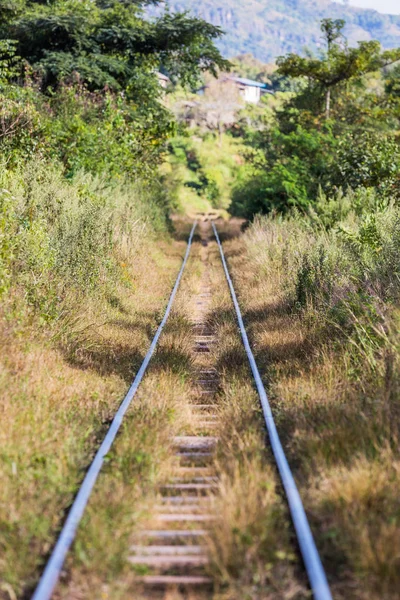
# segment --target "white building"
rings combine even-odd
[[[246,102],[251,103],[257,104],[260,100],[262,95],[266,93],[272,93],[267,87],[266,83],[263,83],[245,78],[230,76],[226,78],[234,83],[235,83],[239,90],[239,93],[243,98]]]
[[[217,80],[216,82],[211,84],[212,88],[216,85],[222,87],[226,85],[234,86],[237,90],[239,96],[243,98],[245,102],[256,104],[260,101],[262,95],[267,93],[272,94],[273,92],[269,90],[266,84],[256,81],[231,75],[226,75]],[[210,85],[205,85],[197,92],[202,95],[207,94],[207,91],[210,87]]]

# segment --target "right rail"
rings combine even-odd
[[[253,375],[262,406],[265,421],[269,436],[271,446],[286,495],[292,519],[312,591],[316,600],[333,600],[327,579],[311,530],[300,495],[280,440],[266,391],[261,378],[249,341],[243,320],[240,308],[228,268],[219,236],[215,224],[211,223],[219,249],[223,266],[235,309],[241,334]]]

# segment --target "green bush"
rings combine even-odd
[[[247,169],[244,176],[238,180],[234,190],[231,209],[234,214],[250,218],[255,214],[276,211],[284,213],[294,208],[304,210],[314,203],[310,200],[316,197],[320,187],[329,187],[330,175],[334,158],[335,146],[336,142],[329,130],[318,131],[314,130],[308,131],[299,125],[294,131],[286,133],[274,128],[258,142],[259,147],[257,152],[247,155],[253,167]]]
[[[72,287],[81,293],[108,292],[110,287],[122,278],[121,262],[132,259],[138,244],[142,243],[145,237],[166,230],[166,217],[160,192],[154,187],[147,184],[111,183],[107,177],[95,177],[81,172],[71,181],[66,181],[62,165],[36,160],[12,170],[3,170],[0,180],[0,281],[3,294],[13,285],[23,289],[26,302],[46,320],[57,317],[62,301]]]
[[[394,136],[371,132],[365,132],[357,135],[350,133],[342,138],[339,143],[336,163],[338,175],[335,183],[345,188],[349,187],[355,189],[360,187],[369,188],[375,188],[381,195],[400,198],[400,147]]]

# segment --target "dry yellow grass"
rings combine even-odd
[[[298,483],[336,599],[385,600],[399,598],[399,503],[400,463],[395,429],[396,403],[388,401],[397,393],[395,374],[388,379],[353,376],[348,354],[330,346],[315,323],[289,311],[283,275],[264,246],[262,236],[238,238],[241,222],[235,222],[222,231],[226,252],[258,362],[268,389],[277,424]],[[30,590],[85,469],[148,346],[178,268],[185,245],[183,241],[158,247],[152,256],[141,255],[127,275],[133,283],[133,290],[121,287],[107,303],[89,301],[52,342],[45,338],[55,333],[44,328],[39,336],[22,318],[20,326],[4,321],[2,331],[3,365],[0,382],[3,392],[1,442],[4,449],[1,474],[4,484],[0,502],[2,598],[14,600]],[[259,400],[255,393],[216,246],[212,245],[210,275],[215,292],[210,319],[219,341],[212,356],[220,377],[217,398],[220,443],[214,466],[219,476],[218,492],[210,501],[216,519],[207,538],[216,600],[300,600],[310,597],[282,491],[266,440]],[[148,373],[96,486],[56,596],[61,600],[100,599],[124,600],[141,595],[127,557],[136,532],[150,523],[158,488],[176,469],[170,439],[190,427],[193,366],[190,296],[198,292],[201,272],[200,247],[196,244],[171,316]],[[162,600],[181,600],[182,595],[169,590]],[[193,600],[208,597],[192,594]],[[180,237],[187,236],[187,224]]]
[[[271,457],[265,443],[265,435],[259,401],[253,388],[245,354],[239,336],[216,245],[211,247],[211,264],[210,275],[215,293],[210,318],[218,336],[218,344],[211,358],[221,376],[217,400],[220,425],[215,433],[221,438],[214,466],[219,478],[218,494],[211,496],[210,510],[217,516],[208,538],[208,548],[211,561],[210,572],[216,584],[212,596],[217,600],[241,600],[245,598],[257,600],[300,599],[309,597],[293,540],[285,504],[279,492],[279,485]],[[190,296],[198,293],[201,273],[200,248],[195,245],[172,316],[134,407],[110,457],[110,463],[101,475],[69,562],[68,576],[59,592],[61,599],[95,598],[124,599],[143,596],[134,579],[137,569],[130,568],[127,558],[136,533],[146,527],[152,528],[153,506],[157,496],[157,488],[173,474],[174,466],[169,440],[180,431],[190,431],[192,417],[189,405],[190,396],[197,391],[189,385],[193,374],[192,354],[193,334],[189,320],[191,308]],[[144,449],[150,457],[138,478],[137,457]],[[169,590],[159,598],[166,600],[187,598],[176,591]],[[211,598],[210,594],[190,591],[187,597],[196,600]]]
[[[171,441],[173,437],[187,431],[191,418],[189,402],[192,391],[190,380],[193,368],[192,359],[192,333],[189,298],[198,285],[199,265],[196,256],[198,248],[194,247],[176,301],[144,380],[128,413],[121,433],[115,443],[106,466],[101,473],[67,564],[67,577],[62,581],[57,597],[70,600],[81,598],[97,600],[99,598],[124,600],[142,595],[136,579],[137,570],[129,564],[130,547],[141,530],[151,526],[153,507],[158,497],[159,485],[167,482],[177,465]]]
[[[212,574],[216,583],[215,599],[224,600],[240,600],[244,598],[258,600],[299,599],[309,597],[296,548],[293,542],[289,519],[272,458],[266,444],[266,434],[259,399],[254,388],[248,362],[240,336],[229,292],[220,261],[219,253],[214,242],[212,275],[215,293],[211,318],[219,340],[215,350],[215,360],[220,378],[218,401],[219,428],[217,432],[220,440],[215,464],[220,481],[217,495],[211,499],[216,520],[210,532],[209,546]],[[230,224],[227,234],[240,232],[240,221],[235,221]]]
[[[390,372],[370,376],[367,369],[356,372],[345,346],[331,344],[313,315],[291,312],[287,302],[286,275],[282,273],[282,258],[273,254],[268,236],[274,234],[291,236],[282,227],[275,232],[272,225],[264,238],[261,230],[256,227],[241,239],[226,241],[226,252],[257,360],[268,388],[278,428],[296,477],[335,597],[339,599],[382,600],[400,598],[400,526],[398,429],[398,383],[395,359],[390,363]],[[282,238],[282,249],[287,242]],[[286,264],[289,273],[292,265]]]
[[[1,358],[0,384],[1,408],[0,441],[1,445],[0,540],[0,597],[12,600],[30,591],[36,581],[46,555],[53,544],[58,529],[88,465],[115,411],[143,358],[164,308],[185,249],[185,242],[163,243],[156,247],[146,246],[131,256],[133,263],[125,265],[126,285],[120,285],[111,299],[100,293],[97,301],[92,298],[70,298],[66,306],[65,319],[50,328],[22,312],[23,302],[14,294],[5,307],[0,332]]]

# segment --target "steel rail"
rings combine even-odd
[[[300,495],[280,440],[267,394],[264,386],[250,345],[237,298],[224,254],[222,246],[215,224],[211,223],[219,249],[223,266],[235,309],[241,334],[258,392],[260,398],[271,445],[286,495],[292,519],[310,584],[315,600],[333,600],[327,579],[311,530]]]
[[[192,228],[183,262],[171,294],[164,317],[159,326],[150,347],[132,384],[113,419],[108,431],[90,466],[69,512],[67,518],[31,600],[49,600],[58,581],[66,556],[75,537],[77,529],[104,461],[115,439],[124,417],[133,399],[142,380],[168,318],[188,259],[197,222],[195,222]]]

